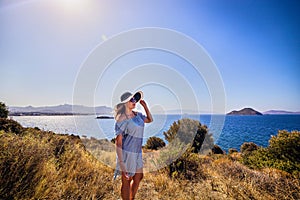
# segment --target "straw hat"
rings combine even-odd
[[[122,94],[120,98],[122,104],[123,103],[127,103],[129,101],[133,98],[136,102],[137,104],[143,97],[143,92],[141,91],[136,92],[135,94],[133,94],[129,92],[124,92],[126,93]]]

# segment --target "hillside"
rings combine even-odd
[[[244,108],[238,111],[235,110],[228,113],[226,114],[229,115],[263,115],[263,114],[251,108]]]
[[[59,115],[63,114],[64,115],[77,114],[85,115],[90,114],[103,115],[103,114],[107,115],[111,115],[112,112],[112,108],[105,106],[90,107],[81,105],[77,105],[63,104],[65,105],[50,106],[32,107],[34,106],[20,107],[9,107],[9,111],[10,115]]]
[[[0,199],[96,199],[120,199],[120,193],[121,179],[112,182],[113,170],[102,163],[98,156],[109,156],[103,150],[103,146],[112,147],[111,143],[107,140],[85,139],[81,140],[78,136],[56,134],[52,132],[42,131],[37,128],[23,128],[16,122],[12,120],[0,119]],[[269,169],[258,171],[250,169],[239,162],[240,153],[228,155],[215,155],[207,156],[196,154],[188,154],[189,167],[188,178],[182,176],[170,177],[165,169],[145,174],[140,186],[136,199],[168,200],[173,199],[249,199],[299,199],[300,183],[290,175],[279,170]],[[88,146],[93,148],[95,152],[87,151]],[[113,148],[108,152],[114,154]]]

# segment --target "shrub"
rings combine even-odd
[[[265,148],[260,148],[254,151],[250,154],[243,154],[243,163],[247,165],[252,168],[264,168],[269,167],[274,168],[288,172],[294,175],[299,178],[300,176],[300,132],[298,131],[286,132],[288,131],[279,131],[277,136],[272,137],[269,142],[269,146]]]
[[[237,153],[238,151],[238,150],[234,148],[230,148],[228,151],[229,154]]]
[[[254,151],[258,149],[259,148],[255,143],[251,142],[245,142],[245,143],[241,145],[241,153],[244,154],[249,154]]]
[[[170,143],[172,143],[176,138],[181,142],[184,144],[192,144],[192,152],[196,153],[203,152],[208,149],[211,149],[213,145],[213,139],[211,134],[208,134],[208,130],[206,126],[202,125],[199,121],[190,119],[182,119],[175,122],[174,122],[168,131],[163,133],[165,137],[166,140]]]
[[[174,178],[184,178],[190,180],[194,179],[200,176],[203,176],[202,169],[199,165],[200,164],[200,160],[197,154],[188,152],[185,152],[181,157],[171,164],[169,166],[169,175]]]
[[[170,144],[166,148],[161,151],[159,157],[159,161],[161,165],[159,168],[161,168],[161,166],[166,166],[162,169],[164,169],[169,176],[169,177],[177,179],[182,179],[193,180],[201,178],[205,180],[206,176],[203,171],[203,168],[199,165],[201,165],[201,159],[200,159],[198,154],[191,152],[192,148],[186,147],[181,143],[174,145],[174,143]]]
[[[115,144],[116,140],[115,136],[114,138],[111,139],[111,143]]]
[[[24,129],[19,123],[15,121],[10,119],[0,118],[0,130],[2,130],[6,132],[11,132],[16,134],[20,134],[23,130]]]
[[[212,153],[215,154],[225,154],[225,152],[221,149],[222,148],[217,145],[214,145],[212,149]]]
[[[200,166],[199,156],[195,153],[203,153],[211,150],[213,143],[213,139],[211,134],[208,134],[208,130],[206,126],[201,125],[200,121],[189,119],[182,119],[173,123],[168,131],[164,133],[165,138],[169,143],[167,147],[160,154],[159,160],[160,164],[168,164],[166,168],[170,177],[177,178],[193,179],[193,178],[201,176],[203,170]]]
[[[0,102],[0,118],[7,118],[8,116],[9,111],[8,110],[7,106],[2,102]]]
[[[287,161],[297,162],[300,163],[300,131],[294,131],[290,132],[283,130],[284,131],[279,131],[277,136],[274,136],[270,139],[268,148],[267,148],[270,154],[275,155],[276,155],[276,158]]]
[[[145,147],[147,149],[158,150],[158,149],[166,146],[165,142],[160,138],[156,137],[150,137],[147,141]]]

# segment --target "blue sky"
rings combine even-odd
[[[219,71],[224,85],[226,97],[225,111],[247,107],[252,107],[260,111],[279,109],[294,111],[300,111],[300,82],[299,78],[300,72],[300,5],[299,1],[239,1],[235,0],[225,1],[136,1],[48,0],[0,0],[0,72],[1,76],[0,85],[0,100],[11,106],[29,106],[55,105],[67,103],[72,104],[74,85],[82,64],[97,46],[119,33],[133,29],[147,27],[157,27],[171,29],[184,34],[198,42],[206,51],[214,62]],[[188,80],[191,87],[198,91],[195,95],[201,104],[199,109],[208,112],[211,108],[211,100],[204,81],[199,77],[195,77],[187,64],[170,54],[149,50],[134,53],[121,60],[117,61],[113,65],[123,66],[123,73],[131,70],[138,65],[154,62],[163,64],[171,67]],[[188,101],[178,102],[176,95],[158,84],[136,87],[143,89],[150,105],[170,110],[179,108],[190,109]],[[105,97],[108,92],[98,85],[95,91],[95,104],[112,106],[112,101]],[[114,67],[106,79],[106,84],[114,85],[118,68]]]

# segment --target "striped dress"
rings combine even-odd
[[[121,134],[122,134],[122,151],[123,161],[126,167],[127,172],[130,177],[134,176],[137,170],[143,167],[142,152],[142,146],[144,130],[144,121],[146,117],[146,116],[142,115],[142,113],[137,112],[133,118],[127,119],[120,122],[116,122],[115,125],[115,135],[117,136]],[[114,178],[115,180],[117,176],[121,174],[120,168],[118,160],[118,156],[117,158],[117,162],[116,169],[114,174]]]

